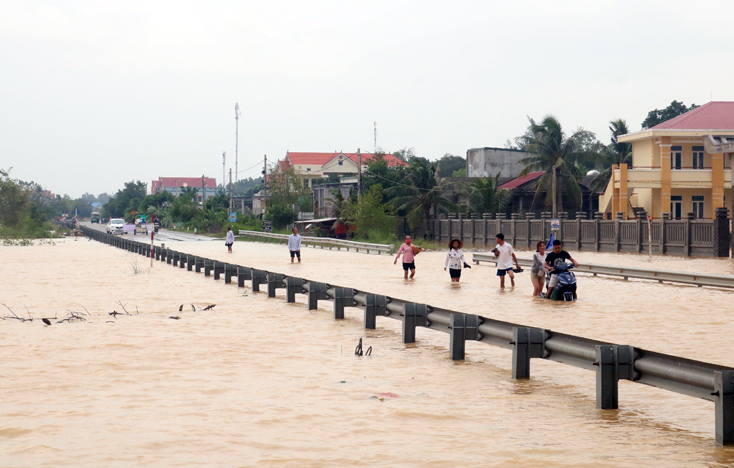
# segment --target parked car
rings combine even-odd
[[[106,229],[108,234],[123,234],[125,223],[124,219],[116,218],[111,218],[107,224]]]

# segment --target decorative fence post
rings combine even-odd
[[[713,255],[716,257],[728,257],[729,255],[730,236],[728,216],[728,209],[724,207],[721,207],[716,209],[715,213],[713,230],[714,240],[714,250]]]

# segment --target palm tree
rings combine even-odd
[[[445,197],[444,193],[450,191],[454,185],[446,179],[441,180],[437,175],[435,166],[428,164],[419,158],[413,158],[404,173],[406,183],[385,189],[384,193],[392,198],[389,203],[393,209],[407,213],[408,222],[412,230],[423,223],[427,226],[432,210],[439,212],[446,212],[456,209],[456,205]]]
[[[593,133],[582,129],[578,130],[568,137],[563,130],[560,123],[554,116],[548,115],[539,124],[529,117],[530,124],[525,134],[515,140],[531,155],[519,161],[526,166],[521,173],[521,177],[531,172],[544,171],[537,184],[533,205],[541,191],[546,190],[546,205],[552,205],[553,217],[557,217],[558,212],[562,209],[562,194],[565,188],[567,195],[579,205],[581,201],[581,192],[578,182],[584,175],[577,165],[579,160],[595,157],[595,151],[587,148],[584,143],[595,140]]]
[[[632,152],[631,143],[621,143],[617,140],[619,136],[629,133],[626,121],[622,119],[617,119],[610,122],[611,141],[608,146],[602,147],[598,161],[597,167],[599,174],[593,183],[592,188],[595,190],[602,190],[607,186],[612,175],[612,165],[619,165],[624,163],[628,164],[632,164]]]
[[[504,211],[511,199],[511,191],[507,189],[499,189],[500,172],[494,178],[478,179],[469,184],[465,184],[460,192],[460,194],[469,199],[468,207],[471,212],[480,213],[489,213],[493,214]]]

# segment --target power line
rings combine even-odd
[[[411,185],[401,184],[394,181],[370,172],[365,172],[370,176],[379,178],[387,181],[397,186],[412,188],[419,190],[427,191],[431,191],[434,189],[426,189],[418,187]],[[440,192],[455,193],[457,190],[434,190]]]

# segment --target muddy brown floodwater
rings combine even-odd
[[[418,328],[416,344],[402,345],[399,321],[378,318],[378,330],[363,330],[360,309],[346,309],[346,320],[334,322],[329,302],[309,312],[302,294],[295,304],[285,304],[283,289],[275,299],[158,262],[151,268],[145,258],[92,241],[69,239],[50,245],[0,248],[0,300],[19,315],[36,317],[32,323],[0,319],[0,467],[255,466],[314,467],[373,466],[471,467],[508,466],[721,467],[734,465],[734,449],[714,444],[714,404],[625,381],[620,382],[620,411],[596,410],[594,373],[551,362],[533,360],[531,381],[511,381],[511,352],[478,343],[467,343],[467,360],[455,363],[449,359],[447,334]],[[575,303],[552,303],[532,298],[528,273],[517,275],[518,287],[501,291],[492,267],[484,264],[465,271],[460,285],[452,285],[443,269],[444,252],[425,252],[417,257],[417,279],[406,282],[391,257],[304,248],[302,264],[290,264],[285,246],[238,242],[229,256],[222,242],[175,242],[176,250],[491,317],[726,365],[734,367],[734,292],[578,275],[580,300]],[[731,260],[663,257],[572,252],[580,261],[733,274]],[[55,323],[73,310],[90,312],[83,322]],[[354,349],[360,337],[374,350],[371,357],[355,357]],[[132,315],[107,315],[121,309],[120,300]],[[40,317],[57,317],[46,327]],[[209,304],[217,304],[211,311],[197,310]],[[3,307],[0,316],[12,315]]]

